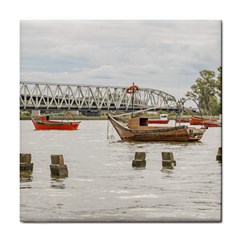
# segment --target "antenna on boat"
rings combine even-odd
[[[135,91],[133,87],[132,98],[132,117],[133,119],[134,111],[134,95]],[[132,86],[134,86],[134,81],[133,84]]]

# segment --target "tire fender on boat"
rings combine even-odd
[[[133,86],[129,86],[126,90],[127,93],[130,94],[131,94],[135,91],[139,90],[139,87],[136,85],[131,85]]]

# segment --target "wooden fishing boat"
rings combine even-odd
[[[160,114],[160,118],[158,119],[148,119],[148,124],[168,124],[169,120],[168,119],[168,114]]]
[[[198,129],[194,127],[182,126],[177,126],[173,127],[167,126],[148,126],[148,118],[137,117],[133,117],[128,120],[128,122],[125,122],[122,120],[109,114],[108,118],[111,123],[122,140],[145,141],[184,141],[182,142],[189,141],[199,141],[202,137],[206,129],[207,128],[202,128]]]
[[[53,115],[55,114],[49,114],[49,115],[35,116],[36,117],[32,118],[32,121],[36,130],[77,130],[78,127],[80,123],[80,121],[61,121],[49,120],[50,115]]]

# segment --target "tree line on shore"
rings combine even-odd
[[[193,100],[198,106],[198,107],[202,114],[209,115],[217,115],[222,113],[222,68],[221,66],[216,70],[218,70],[217,75],[214,71],[210,70],[204,70],[200,71],[200,77],[197,78],[195,84],[191,85],[191,90],[186,93],[186,95],[187,99]],[[183,102],[187,100],[184,98],[183,98],[179,101]]]

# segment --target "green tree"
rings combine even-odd
[[[219,114],[220,108],[219,102],[215,96],[211,96],[209,100],[209,113],[214,114],[212,115],[216,115]]]
[[[218,114],[219,112],[219,99],[221,99],[221,86],[220,79],[221,79],[220,70],[217,80],[215,78],[215,72],[210,70],[204,70],[200,72],[200,77],[197,79],[195,84],[191,86],[191,91],[187,92],[186,96],[190,98],[196,102],[198,102],[198,105],[201,110],[202,113],[207,114]]]
[[[218,74],[216,82],[217,80],[217,93],[219,100],[219,113],[222,113],[222,68],[221,65],[218,69]]]

